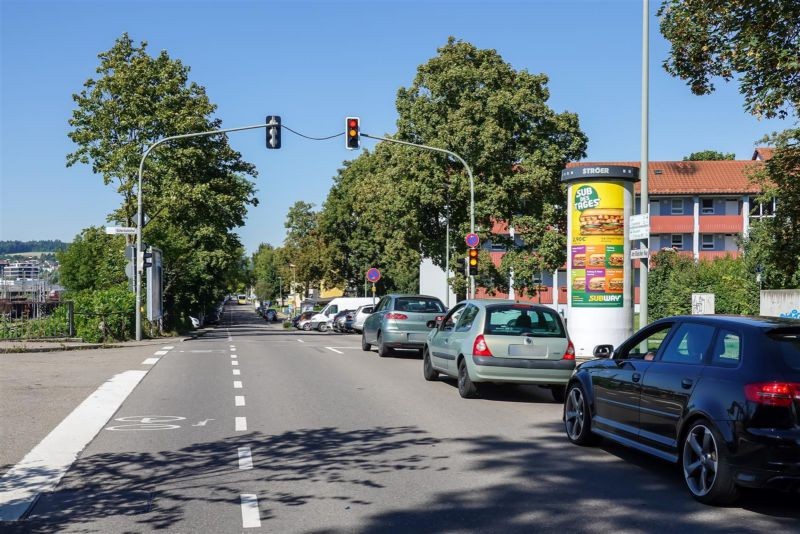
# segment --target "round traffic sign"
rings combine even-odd
[[[373,283],[375,283],[381,278],[381,274],[379,270],[378,269],[373,267],[368,270],[366,274],[367,280]]]
[[[470,233],[465,236],[465,241],[468,247],[469,247],[473,248],[478,246],[480,241],[479,236],[474,233]]]

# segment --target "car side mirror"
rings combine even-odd
[[[613,345],[604,344],[602,345],[598,345],[594,347],[593,352],[593,356],[596,358],[610,358],[613,352]]]

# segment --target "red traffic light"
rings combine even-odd
[[[346,148],[351,150],[360,149],[360,125],[359,127],[360,119],[357,117],[346,117]]]

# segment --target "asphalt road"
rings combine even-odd
[[[301,332],[263,323],[248,306],[228,306],[227,323],[201,338],[180,344],[163,354],[68,471],[55,490],[41,495],[25,521],[2,525],[5,532],[246,532],[531,532],[536,531],[619,532],[760,532],[795,529],[798,524],[797,494],[749,493],[735,507],[717,508],[697,504],[684,489],[676,467],[609,443],[593,448],[574,447],[566,440],[560,420],[561,408],[545,389],[522,387],[493,388],[482,399],[461,400],[453,381],[424,382],[419,356],[411,352],[386,359],[361,351],[359,336]]]

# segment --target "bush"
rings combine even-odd
[[[71,295],[74,304],[76,335],[87,342],[94,342],[121,341],[135,337],[135,295],[124,286],[120,285],[109,289],[101,290],[89,290],[77,292]]]

